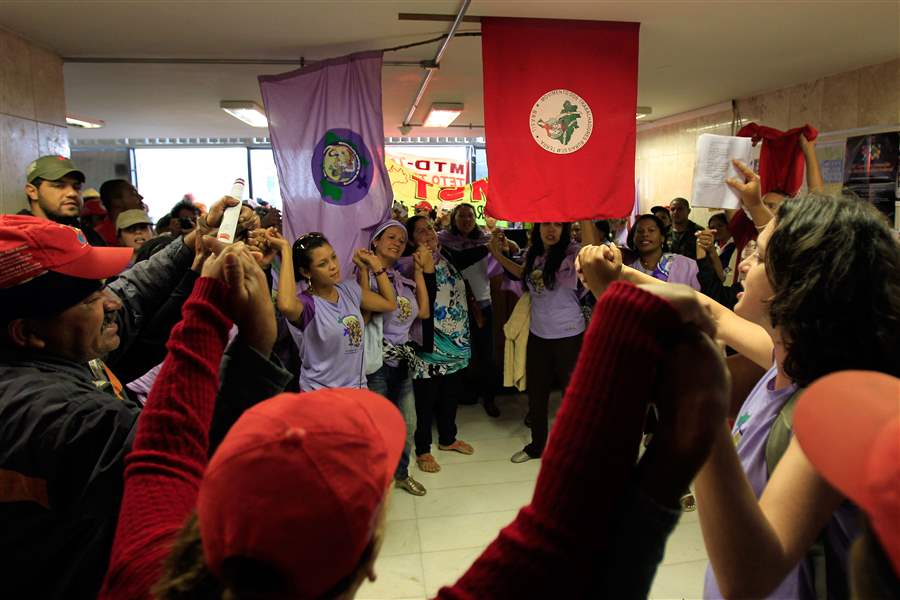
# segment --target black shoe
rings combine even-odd
[[[489,416],[493,418],[499,418],[501,413],[500,410],[493,399],[485,399],[483,404],[485,412]]]

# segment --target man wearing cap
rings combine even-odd
[[[30,206],[19,213],[53,221],[75,227],[81,227],[80,217],[83,209],[81,190],[85,177],[68,158],[56,155],[41,156],[27,167],[25,192]],[[89,228],[82,229],[90,245],[97,246],[106,245],[102,237]]]
[[[107,216],[107,212],[101,201],[99,193],[95,188],[88,188],[82,192],[83,204],[80,217],[82,229],[92,229]]]
[[[135,435],[140,406],[130,399],[114,372],[132,371],[126,382],[148,370],[159,357],[151,357],[149,365],[126,353],[171,294],[194,258],[194,236],[175,241],[151,258],[120,274],[131,258],[133,249],[91,247],[80,229],[33,217],[4,215],[0,217],[0,429],[0,569],[5,598],[95,598],[105,571],[122,494],[123,462]],[[245,407],[281,390],[292,376],[245,343],[236,343],[229,349],[231,365],[232,381],[224,382],[214,421],[220,438]],[[223,211],[221,205],[210,221],[219,223]],[[104,287],[104,280],[117,274],[118,278]]]
[[[120,213],[116,221],[117,240],[119,245],[137,250],[147,241],[153,237],[152,222],[145,211],[138,209],[132,209]]]

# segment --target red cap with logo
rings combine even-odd
[[[803,451],[817,471],[834,487],[849,498],[865,512],[879,542],[892,564],[896,573],[900,576],[900,379],[882,373],[863,371],[845,371],[826,376],[813,383],[800,397],[793,418],[793,429]]]
[[[405,443],[406,429],[402,415],[390,401],[368,390],[346,389],[324,389],[302,394],[280,394],[246,411],[237,421],[211,459],[200,486],[197,511],[206,562],[212,572],[220,576],[224,559],[235,556],[250,557],[275,567],[292,584],[291,598],[318,598],[354,570],[372,538],[381,508]]]
[[[433,210],[433,206],[428,202],[423,200],[415,205],[413,209],[420,210],[425,210],[429,211]]]
[[[96,280],[103,279],[119,274],[128,264],[133,252],[130,248],[91,247],[80,229],[31,216],[1,215],[0,220],[0,289],[17,286],[50,271],[73,277]]]

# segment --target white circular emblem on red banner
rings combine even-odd
[[[593,127],[593,118],[590,106],[577,94],[567,89],[556,89],[547,92],[536,101],[531,110],[529,121],[531,133],[537,144],[547,151],[556,154],[569,154],[582,148],[587,142],[591,135]]]

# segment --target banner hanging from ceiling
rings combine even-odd
[[[573,221],[585,218],[623,217],[630,213],[634,200],[634,185],[639,23],[505,18],[482,18],[483,99],[490,182],[489,211],[497,217],[515,221]]]
[[[354,249],[367,247],[373,229],[390,217],[392,202],[392,189],[385,165],[381,84],[382,52],[361,53],[324,61],[280,75],[260,76],[259,81],[267,116],[283,203],[284,235],[292,241],[302,234],[317,230],[325,234],[337,254],[344,274],[352,273],[351,262]]]
[[[426,175],[408,168],[404,163],[389,157],[385,162],[393,191],[394,199],[407,207],[412,208],[424,201],[436,209],[444,209],[451,210],[459,203],[471,203],[475,209],[476,217],[479,221],[483,219],[488,187],[487,179],[478,180],[469,184],[447,187],[432,183]]]

